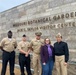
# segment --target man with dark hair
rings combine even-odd
[[[56,36],[57,41],[58,42],[54,43],[55,57],[56,71],[58,72],[55,74],[60,75],[67,75],[67,63],[69,59],[69,52],[67,43],[62,41],[62,36],[59,32]]]
[[[29,42],[26,41],[26,35],[24,35],[22,36],[22,40],[23,41],[19,42],[18,47],[20,53],[19,54],[19,63],[20,67],[21,75],[25,75],[24,70],[25,65],[26,66],[26,70],[28,75],[33,75],[31,74],[30,65],[30,61],[31,63],[30,59],[30,55],[29,52],[30,54]]]
[[[8,35],[7,33],[8,37],[5,38],[1,41],[0,46],[1,50],[3,51],[2,58],[2,68],[1,75],[5,75],[6,74],[6,70],[8,62],[9,62],[10,68],[10,75],[16,75],[14,74],[14,70],[15,58],[15,51],[14,51],[16,48],[17,47],[17,43],[15,39],[13,38],[12,37],[12,31],[8,31]]]

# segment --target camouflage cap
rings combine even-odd
[[[61,33],[59,33],[55,36],[58,37],[62,37]]]
[[[36,32],[35,35],[40,36],[43,34],[40,32]]]

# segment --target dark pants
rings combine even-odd
[[[15,58],[15,52],[14,51],[10,53],[5,51],[3,51],[2,58],[2,68],[1,75],[5,75],[6,73],[7,64],[9,61],[10,71],[10,75],[14,75],[14,70]]]
[[[52,58],[49,58],[48,63],[47,61],[46,65],[43,65],[42,63],[42,75],[52,75],[52,72],[54,63]]]
[[[28,75],[33,75],[31,74],[30,65],[30,55],[27,57],[25,57],[25,55],[20,53],[19,56],[19,62],[21,73],[21,75],[25,75],[24,70],[25,65],[26,66],[26,70]]]

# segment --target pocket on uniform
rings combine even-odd
[[[15,45],[15,42],[10,42],[14,45]]]
[[[5,42],[5,45],[7,45],[11,42]]]
[[[33,44],[34,46],[38,45],[37,42],[34,42]]]
[[[26,45],[22,45],[22,48],[26,47],[24,46]]]

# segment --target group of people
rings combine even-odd
[[[59,32],[56,36],[57,41],[58,42],[54,43],[53,47],[51,44],[51,40],[48,38],[42,39],[41,37],[42,33],[40,32],[36,32],[35,35],[36,35],[35,39],[34,39],[30,42],[28,42],[26,38],[28,37],[24,34],[22,37],[22,39],[17,45],[17,41],[11,36],[13,35],[12,31],[8,31],[8,37],[2,39],[2,41],[0,43],[0,49],[3,51],[2,56],[2,68],[1,75],[5,75],[6,73],[7,64],[9,61],[10,71],[10,75],[15,75],[14,71],[15,57],[15,49],[17,48],[19,51],[19,62],[21,75],[25,75],[25,71],[24,67],[26,66],[27,75],[32,75],[31,71],[30,62],[31,62],[30,57],[30,52],[32,51],[33,56],[32,57],[34,58],[32,58],[34,73],[33,75],[52,75],[53,67],[54,67],[54,63],[55,63],[56,71],[56,75],[67,75],[67,63],[69,59],[69,52],[67,43],[62,41],[62,36]]]

